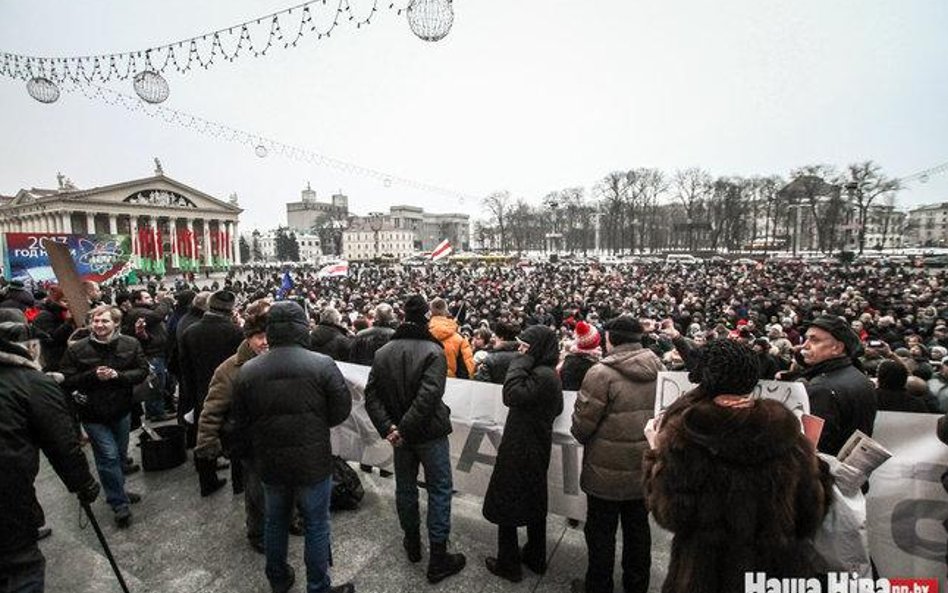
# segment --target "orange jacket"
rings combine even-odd
[[[429,322],[429,329],[432,335],[441,342],[444,348],[448,368],[447,377],[457,377],[457,365],[459,353],[468,372],[467,378],[473,378],[475,370],[472,348],[468,340],[458,333],[458,325],[451,317],[433,316]]]

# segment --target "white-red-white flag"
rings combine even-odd
[[[436,261],[445,257],[446,257],[452,253],[453,249],[449,241],[445,239],[433,250],[430,256],[432,261]]]
[[[336,263],[325,266],[318,271],[317,276],[319,278],[347,276],[349,272],[349,266],[348,262],[343,262],[341,263]]]

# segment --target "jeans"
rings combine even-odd
[[[651,559],[651,542],[648,512],[643,499],[620,501],[610,501],[587,494],[587,521],[584,529],[588,552],[588,565],[586,575],[586,593],[612,593],[617,529],[621,519],[623,542],[622,556],[623,586],[625,593],[647,593],[649,586]]]
[[[266,576],[273,587],[285,586],[288,576],[287,553],[290,522],[295,495],[303,516],[305,528],[305,544],[304,557],[307,573],[307,593],[321,593],[329,590],[331,583],[328,571],[331,556],[330,545],[330,500],[332,488],[331,476],[313,485],[296,487],[263,484],[266,517],[264,535],[266,562]]]
[[[156,391],[150,395],[144,402],[146,417],[150,420],[163,417],[165,410],[165,397],[168,391],[169,377],[166,360],[163,356],[155,356],[148,359],[149,366],[152,373],[154,373]]]
[[[45,585],[45,560],[34,544],[35,559],[25,564],[19,564],[8,570],[0,572],[0,593],[43,593]]]
[[[424,469],[424,480],[428,493],[427,525],[430,543],[445,543],[450,535],[452,491],[453,487],[449,443],[447,436],[421,444],[405,444],[394,448],[394,465],[396,481],[396,507],[401,527],[406,535],[414,535],[420,530],[419,499],[417,482],[419,463]]]
[[[125,481],[122,469],[128,447],[130,426],[130,417],[128,413],[121,418],[108,424],[91,423],[82,423],[92,445],[97,470],[106,497],[106,501],[114,511],[127,507],[129,503],[124,486]]]
[[[246,518],[246,530],[248,539],[253,542],[262,542],[264,535],[264,513],[265,505],[263,485],[251,459],[237,460],[232,458],[231,463],[239,463],[243,466],[244,486],[244,499]]]

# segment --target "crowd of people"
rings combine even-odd
[[[836,566],[812,541],[830,505],[834,475],[820,455],[834,455],[855,429],[871,435],[877,410],[948,413],[948,276],[900,266],[816,267],[793,261],[759,266],[722,263],[693,266],[504,265],[354,266],[346,278],[318,278],[314,273],[247,268],[213,281],[149,278],[143,287],[83,285],[89,314],[77,324],[63,290],[57,284],[31,290],[16,282],[3,285],[0,299],[0,461],[4,475],[0,495],[16,503],[0,512],[0,584],[8,591],[43,591],[43,560],[35,541],[49,533],[32,487],[42,449],[69,490],[89,505],[103,489],[117,527],[129,528],[139,494],[126,490],[123,476],[139,470],[128,455],[129,432],[143,421],[175,420],[186,428],[201,496],[210,497],[227,483],[217,473],[229,467],[234,493],[244,493],[248,544],[266,556],[266,575],[274,591],[288,591],[296,576],[286,561],[288,532],[305,534],[308,591],[355,591],[351,582],[333,587],[328,573],[332,453],[328,432],[350,415],[351,396],[336,361],[372,366],[365,389],[366,409],[379,435],[393,446],[396,509],[408,561],[419,562],[424,554],[419,509],[419,467],[427,490],[428,580],[434,584],[465,569],[465,555],[449,550],[453,488],[449,445],[450,411],[443,401],[447,377],[497,383],[509,410],[483,508],[484,518],[497,526],[497,555],[485,558],[486,569],[504,580],[520,582],[524,567],[539,575],[546,571],[547,478],[554,420],[564,411],[563,390],[577,391],[571,433],[584,448],[581,484],[588,506],[584,530],[588,553],[586,575],[572,583],[574,592],[612,592],[617,530],[622,527],[622,584],[627,593],[648,591],[651,560],[650,516],[675,535],[663,592],[741,591],[745,571],[793,578],[823,574]],[[758,379],[803,381],[812,413],[825,422],[815,443],[803,437],[797,418],[782,405],[749,397]],[[654,419],[655,381],[662,370],[686,370],[696,388]],[[80,445],[90,443],[98,482],[92,476]],[[518,544],[518,527],[526,527],[526,545]]]

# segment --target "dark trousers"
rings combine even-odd
[[[0,569],[0,593],[43,593],[45,584],[45,559],[34,544],[21,555],[32,558],[26,562],[16,564],[5,569]]]
[[[264,519],[265,507],[263,485],[252,461],[248,459],[240,460],[232,459],[232,468],[235,463],[243,466],[244,498],[246,517],[246,526],[247,536],[249,540],[262,543],[264,534]]]
[[[546,557],[546,521],[544,520],[527,525],[527,541],[523,550],[523,558],[521,558],[521,552],[518,539],[518,527],[508,525],[498,525],[498,545],[497,560],[502,567],[518,568],[522,560],[527,560],[535,566],[540,565],[545,565]]]
[[[616,546],[616,533],[620,519],[622,528],[622,580],[625,593],[644,593],[648,592],[651,561],[651,542],[648,512],[642,499],[623,501],[610,501],[587,495],[587,519],[584,531],[588,552],[588,564],[585,584],[587,593],[612,593]]]

